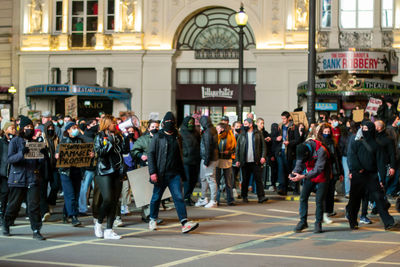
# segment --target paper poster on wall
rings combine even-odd
[[[77,118],[78,116],[78,98],[77,96],[73,96],[71,97],[65,98],[65,115],[68,115],[72,117],[73,118]]]

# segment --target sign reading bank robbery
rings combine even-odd
[[[332,51],[322,52],[317,54],[317,74],[332,73],[339,73],[343,71],[347,71],[351,73],[367,73],[386,74],[397,75],[397,68],[393,67],[398,61],[394,51],[371,51],[367,50],[363,51],[358,50],[354,51]]]
[[[59,151],[59,157],[57,160],[56,168],[82,167],[89,167],[91,163],[92,158],[91,158],[89,153],[93,151],[94,143],[83,143],[81,144],[60,144]]]

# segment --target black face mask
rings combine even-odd
[[[245,126],[243,127],[246,132],[251,128],[249,126]]]
[[[158,133],[158,129],[153,129],[149,132],[153,135],[154,135]]]
[[[134,133],[129,133],[128,136],[128,138],[134,140]]]
[[[168,121],[164,123],[164,129],[165,131],[170,133],[174,131],[175,127],[175,123],[171,121]]]
[[[80,125],[79,123],[79,128],[83,131],[85,131],[86,127],[86,124],[82,123]]]
[[[34,130],[32,129],[25,129],[24,132],[24,136],[26,139],[30,139],[32,138],[34,134]]]
[[[362,131],[363,135],[364,138],[367,139],[371,139],[372,137],[371,132],[369,131]]]
[[[49,137],[53,137],[55,133],[55,130],[53,129],[48,129],[48,131],[47,132]]]
[[[240,127],[239,129],[235,129],[236,133],[238,133],[239,135],[240,131]]]

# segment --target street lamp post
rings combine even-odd
[[[10,114],[11,118],[13,116],[14,102],[14,95],[16,94],[17,90],[14,85],[11,85],[8,90],[8,93],[12,94],[11,95],[11,103]]]
[[[315,87],[316,62],[315,36],[316,34],[316,0],[309,0],[309,30],[308,53],[308,80],[307,103],[307,117],[309,123],[315,123],[315,100],[316,96]]]
[[[235,18],[236,22],[239,27],[239,67],[238,80],[239,84],[238,103],[238,121],[242,122],[243,106],[243,53],[244,47],[243,40],[244,32],[243,28],[246,26],[248,18],[247,14],[244,11],[244,7],[242,2],[238,13],[236,14]]]

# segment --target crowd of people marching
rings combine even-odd
[[[132,119],[130,112],[124,113],[118,118],[103,114],[94,119],[74,118],[44,112],[40,120],[34,121],[22,115],[15,120],[1,122],[0,157],[0,219],[3,235],[8,236],[22,205],[26,210],[35,239],[45,240],[41,233],[42,223],[48,221],[54,212],[58,198],[63,197],[63,222],[77,226],[81,225],[79,216],[88,216],[89,208],[93,216],[95,237],[107,239],[118,239],[122,238],[112,229],[123,225],[121,215],[129,214],[132,207],[131,200],[132,192],[126,172],[148,166],[149,182],[154,184],[153,194],[149,205],[142,207],[142,220],[149,224],[149,230],[155,230],[163,221],[159,216],[159,209],[170,209],[162,198],[164,191],[169,188],[183,232],[187,233],[197,228],[199,223],[188,220],[186,206],[216,208],[223,203],[220,196],[224,195],[228,206],[249,202],[249,193],[255,193],[260,204],[269,201],[265,194],[266,189],[281,195],[293,194],[300,195],[300,220],[294,230],[298,233],[307,228],[308,200],[311,194],[315,193],[316,208],[314,233],[322,233],[322,223],[331,224],[336,214],[334,206],[335,195],[340,194],[349,199],[345,214],[351,229],[358,229],[358,223],[369,224],[368,209],[373,214],[379,214],[386,230],[398,229],[399,225],[388,212],[391,200],[397,198],[396,207],[400,212],[399,182],[400,170],[400,119],[391,99],[386,99],[375,117],[367,114],[362,122],[354,122],[349,114],[342,110],[336,115],[329,116],[325,112],[320,113],[318,122],[310,125],[301,123],[295,124],[289,112],[281,113],[281,123],[273,123],[269,132],[264,128],[264,120],[249,113],[243,122],[238,121],[232,122],[225,115],[215,127],[208,116],[202,116],[199,120],[187,115],[179,127],[173,113],[167,112],[162,121],[151,120],[145,125],[130,124],[126,127],[119,127]],[[89,154],[91,165],[83,168],[69,167],[57,168],[60,144],[94,143],[93,150]],[[30,151],[27,142],[44,142],[43,159],[30,159],[24,157]],[[195,187],[199,184],[200,189],[198,200],[193,199]]]

